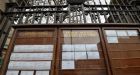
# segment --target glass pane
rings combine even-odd
[[[85,44],[78,44],[74,45],[75,49],[75,51],[86,51]]]
[[[71,44],[67,45],[69,44],[66,44],[62,45],[62,50],[65,51],[74,51],[74,45],[69,45]]]
[[[100,57],[99,52],[87,52],[88,56],[88,59],[100,59]]]
[[[74,61],[62,61],[62,69],[75,69],[75,66]]]
[[[10,60],[52,60],[52,53],[12,53]]]
[[[107,37],[108,43],[118,43],[118,38],[116,37]]]
[[[97,44],[86,44],[86,50],[89,51],[94,51],[98,50]]]
[[[36,75],[49,75],[49,71],[36,71]]]
[[[19,71],[7,71],[6,75],[18,75]]]
[[[64,30],[63,33],[63,37],[71,37],[71,30]]]
[[[21,71],[21,74],[19,75],[33,75],[34,71]]]
[[[105,31],[107,36],[117,36],[117,34],[115,30],[107,30]]]
[[[75,52],[75,59],[87,59],[87,55],[86,52]]]
[[[120,36],[128,36],[126,31],[124,30],[117,30],[117,35]]]
[[[14,50],[14,52],[44,52],[53,51],[53,45],[15,45]]]
[[[36,62],[30,61],[26,61],[28,62],[22,61],[10,61],[8,68],[9,69],[14,69],[27,70],[49,70],[51,66],[51,61],[34,61]]]
[[[62,52],[62,59],[74,59],[74,52]]]
[[[137,30],[127,30],[129,36],[138,36],[138,34]]]

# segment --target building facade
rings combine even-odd
[[[1,40],[0,44],[1,54],[3,62],[0,71],[0,75],[140,75],[140,11],[139,7],[138,0],[78,0],[10,0],[6,5],[6,11],[2,13],[0,23],[1,27]]]

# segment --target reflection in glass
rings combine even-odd
[[[98,50],[97,44],[86,44],[86,50],[89,51],[94,51]]]
[[[75,69],[74,61],[62,61],[62,69]]]
[[[99,52],[87,52],[88,56],[88,59],[100,59],[100,57]]]
[[[18,75],[19,71],[7,71],[6,75]]]
[[[107,37],[108,43],[118,43],[118,38],[116,37]]]
[[[14,50],[14,52],[44,52],[53,51],[53,45],[15,45]]]
[[[21,74],[19,75],[33,75],[34,71],[21,71]]]
[[[78,44],[74,45],[75,49],[75,51],[86,51],[85,44]]]
[[[138,36],[138,34],[137,30],[127,30],[129,36]]]
[[[120,36],[127,36],[127,32],[124,30],[117,30],[117,35]]]
[[[75,52],[75,59],[87,59],[87,55],[86,52]]]
[[[63,61],[65,59],[74,59],[74,52],[62,52],[62,57]]]
[[[36,71],[36,75],[49,75],[49,71]]]
[[[105,31],[107,36],[117,36],[116,30],[107,30]]]
[[[35,61],[37,62],[31,61],[26,61],[28,62],[24,61],[10,61],[8,68],[9,69],[14,69],[27,70],[49,70],[51,66],[51,61]]]
[[[63,45],[62,46],[62,50],[65,51],[74,51],[74,45],[69,44],[65,44]]]
[[[52,53],[12,53],[11,58],[10,56],[10,60],[52,60]]]

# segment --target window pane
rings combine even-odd
[[[14,50],[14,52],[44,52],[53,51],[53,45],[15,45]]]
[[[36,71],[36,75],[49,75],[49,71]]]
[[[74,51],[74,45],[70,45],[66,44],[64,45],[62,45],[62,50],[65,51]]]
[[[107,37],[108,43],[118,43],[118,38],[116,37]]]
[[[75,51],[86,51],[85,44],[76,44],[78,45],[74,45],[75,49]]]
[[[88,59],[100,59],[100,57],[99,52],[87,52],[88,56]]]
[[[14,69],[27,70],[46,70],[50,69],[51,65],[51,61],[34,61],[36,62],[30,61],[25,62],[23,61],[10,61],[8,68],[9,69]]]
[[[107,30],[105,31],[107,36],[117,36],[116,31],[114,30]]]
[[[75,69],[75,66],[74,61],[62,61],[62,69]]]
[[[12,53],[10,60],[52,60],[52,53]]]
[[[138,36],[138,34],[137,30],[127,30],[129,36]]]
[[[33,75],[34,71],[21,71],[21,74],[19,75]]]
[[[87,57],[86,52],[75,52],[75,59],[87,59]]]
[[[63,33],[63,37],[71,37],[71,30],[64,30]]]
[[[89,51],[94,51],[98,50],[97,44],[86,44],[86,50]]]
[[[19,71],[7,71],[6,75],[18,75]]]
[[[62,59],[74,59],[74,52],[63,52],[62,55]]]
[[[128,36],[126,31],[124,30],[117,30],[117,35],[120,36]]]

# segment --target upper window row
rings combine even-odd
[[[106,35],[109,36],[138,36],[138,34],[137,30],[106,30]]]

